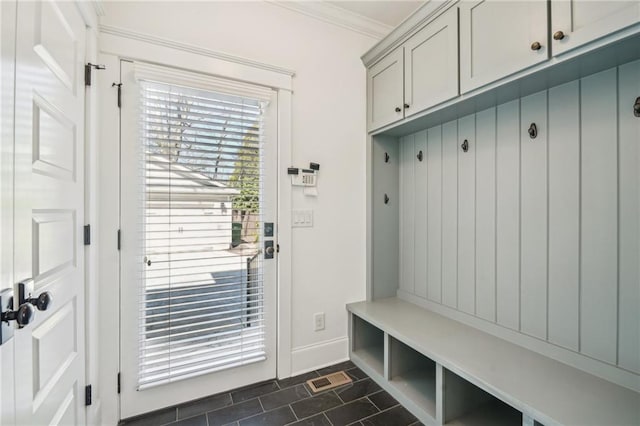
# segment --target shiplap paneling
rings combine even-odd
[[[491,108],[476,114],[476,120],[476,250],[476,315],[490,321],[495,321],[496,313],[496,281],[495,277],[496,261],[496,231],[495,227],[496,215],[496,108]]]
[[[458,231],[457,207],[458,203],[457,195],[458,185],[458,154],[459,150],[457,120],[442,125],[442,303],[451,307],[457,307],[458,279],[457,267],[458,257],[457,251]]]
[[[415,252],[414,260],[415,294],[424,298],[427,298],[428,272],[427,244],[431,239],[431,235],[427,227],[427,223],[429,219],[429,213],[427,207],[427,198],[429,181],[427,176],[428,166],[426,161],[427,155],[427,131],[421,131],[415,135],[414,143],[413,160],[416,185],[414,189],[415,225],[415,235],[422,238],[416,238],[414,242]],[[423,153],[423,161],[417,161],[417,156],[420,151]]]
[[[617,139],[617,69],[611,69],[582,79],[581,85],[581,286],[580,327],[580,349],[582,353],[610,363],[616,363],[617,353],[617,289],[618,285],[617,262],[618,243],[617,238],[617,208],[618,204],[617,189],[617,164],[618,160]]]
[[[547,328],[547,139],[546,135],[547,129],[546,117],[547,91],[531,95],[521,99],[521,124],[520,128],[521,150],[521,185],[520,189],[521,207],[521,302],[520,307],[522,332],[546,340]],[[529,137],[528,130],[532,122],[538,127],[538,136],[533,139]]]
[[[628,113],[630,105],[635,104],[635,98],[640,95],[640,60],[632,63],[619,67],[618,103],[619,119],[619,199],[619,281],[618,366],[640,373],[640,169],[640,119]]]
[[[470,115],[458,120],[458,130],[459,144],[467,139],[469,145],[468,152],[459,152],[458,159],[458,309],[466,313],[475,314],[475,199],[476,192],[475,171],[476,160],[475,115]]]
[[[519,331],[520,323],[520,246],[519,242],[520,212],[519,190],[520,184],[520,109],[519,100],[515,100],[497,107],[496,154],[496,270],[496,307],[498,324]]]
[[[423,162],[427,163],[428,173],[428,233],[428,257],[427,261],[428,265],[428,299],[437,302],[441,302],[442,298],[442,248],[441,244],[442,238],[442,132],[442,126],[437,126],[428,130],[428,148],[425,152],[425,157]]]
[[[401,246],[408,251],[418,240],[427,239],[427,298],[439,302],[432,294],[432,266],[440,263],[441,304],[562,347],[631,371],[640,372],[640,140],[640,120],[632,115],[632,105],[640,90],[640,60],[632,63],[572,82],[459,119],[427,130],[426,177],[402,193],[409,203],[414,203],[421,184],[427,191],[426,230],[403,227]],[[401,157],[411,165],[401,165],[401,180],[416,178],[414,138],[405,137],[401,143],[411,145],[411,156]],[[538,137],[531,139],[527,131],[531,123],[537,123]],[[460,145],[465,138],[469,141],[470,151],[463,154]],[[410,275],[414,270],[414,259],[411,253]]]
[[[403,138],[400,153],[401,157],[400,168],[400,233],[401,237],[400,242],[400,280],[399,285],[400,289],[412,293],[415,291],[414,281],[415,231],[415,223],[414,219],[415,207],[415,190],[416,184],[414,171],[414,163],[413,158],[415,143],[415,135],[410,135]],[[418,238],[426,239],[427,235],[423,235]]]
[[[579,81],[574,81],[549,90],[549,196],[549,248],[548,321],[549,341],[575,351],[579,350],[579,270],[580,166],[580,140]]]

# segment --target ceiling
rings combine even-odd
[[[329,3],[365,17],[392,27],[396,26],[400,23],[420,6],[424,3],[424,1],[406,0],[371,0],[349,1],[326,1]]]

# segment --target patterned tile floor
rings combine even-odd
[[[158,411],[122,422],[122,426],[159,426],[163,425],[178,426],[253,426],[257,425],[276,426],[284,425],[327,426],[398,426],[421,425],[417,419],[352,363],[349,361],[283,380],[273,380],[256,384]],[[313,395],[305,380],[344,369],[354,381],[350,384]]]

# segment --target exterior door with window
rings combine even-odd
[[[275,377],[276,259],[276,235],[273,223],[276,217],[277,101],[273,90],[146,64],[123,61],[121,65],[121,271],[121,419]]]

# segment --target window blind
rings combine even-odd
[[[264,99],[232,95],[178,85],[140,80],[141,207],[140,211],[141,235],[139,312],[140,323],[138,388],[141,389],[264,360],[265,350],[262,257],[259,252],[263,177],[263,117],[266,106]]]

